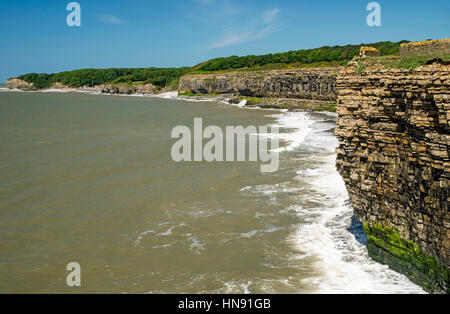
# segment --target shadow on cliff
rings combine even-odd
[[[362,224],[356,216],[353,216],[352,218],[352,222],[351,226],[347,229],[350,233],[354,235],[357,241],[365,246],[367,245],[367,238],[365,233],[363,224]]]

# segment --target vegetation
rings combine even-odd
[[[262,67],[271,64],[299,64],[306,65],[314,63],[348,61],[359,54],[361,45],[348,45],[346,46],[323,47],[315,49],[305,50],[291,51],[283,53],[271,54],[257,56],[251,55],[243,57],[233,56],[225,58],[217,58],[200,64],[192,68],[191,71],[220,71],[233,69],[252,68]],[[399,54],[400,44],[407,42],[405,41],[395,43],[389,42],[382,42],[365,45],[366,46],[375,48],[379,50],[382,56],[387,55]]]
[[[161,88],[172,85],[177,85],[179,78],[187,72],[188,68],[119,68],[115,69],[87,69],[50,74],[41,74],[33,73],[23,75],[17,78],[33,84],[38,88],[47,88],[57,82],[69,87],[94,86],[107,83],[112,84],[126,84],[131,85],[135,83],[152,84],[158,88]]]
[[[380,64],[384,66],[389,69],[393,68],[402,69],[407,69],[412,73],[414,69],[420,66],[425,65],[431,60],[439,58],[445,61],[450,61],[450,54],[445,55],[438,55],[418,56],[414,56],[402,58],[395,56],[371,57],[361,58],[356,60],[358,64],[356,70],[358,74],[362,74],[366,68],[370,65]]]
[[[291,51],[283,53],[269,54],[258,56],[251,55],[242,57],[234,56],[226,58],[219,58],[210,60],[190,68],[122,68],[100,69],[87,69],[50,74],[34,73],[23,75],[17,78],[34,85],[38,88],[49,88],[55,83],[60,83],[66,86],[75,88],[83,86],[94,86],[104,84],[130,85],[137,84],[152,84],[159,89],[166,88],[176,88],[180,77],[186,74],[208,73],[226,71],[258,71],[302,67],[308,66],[312,67],[335,66],[344,65],[360,52],[360,45],[348,45],[346,46],[324,47],[315,49]],[[377,48],[383,56],[398,54],[400,44],[407,42],[403,41],[398,43],[382,42],[365,45],[371,47]]]
[[[416,243],[406,240],[400,235],[398,231],[385,227],[380,224],[369,225],[368,223],[364,223],[364,227],[367,238],[367,244],[369,255],[377,261],[388,265],[393,269],[405,274],[414,282],[421,285],[428,291],[434,293],[450,293],[450,274],[449,270],[432,256],[427,255],[418,247]]]

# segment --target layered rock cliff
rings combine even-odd
[[[337,109],[339,116],[336,132],[340,145],[337,151],[337,167],[345,181],[356,216],[364,223],[369,253],[373,258],[404,274],[430,292],[450,292],[449,270],[450,266],[450,213],[448,208],[450,179],[450,162],[449,158],[450,130],[450,66],[438,64],[423,66],[412,71],[404,69],[387,69],[379,65],[371,66],[362,71],[356,64],[352,63],[338,76],[337,87],[339,91]]]
[[[179,91],[186,91],[193,94],[230,94],[239,96],[256,97],[285,98],[290,98],[314,100],[335,100],[337,96],[336,87],[336,78],[340,68],[313,68],[309,69],[278,70],[259,72],[240,72],[220,74],[194,75],[185,76],[180,79]]]
[[[443,40],[428,40],[420,42],[416,42],[406,43],[401,44],[399,50],[401,56],[404,57],[418,56],[435,55],[444,55],[450,53],[450,39],[447,38]]]

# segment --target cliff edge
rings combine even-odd
[[[255,97],[283,98],[326,101],[333,101],[337,98],[336,83],[336,78],[340,68],[328,67],[330,68],[312,68],[283,70],[238,72],[234,72],[219,74],[191,75],[183,76],[180,81],[179,90],[193,94],[230,94],[238,96]]]
[[[337,168],[344,179],[355,214],[364,224],[367,237],[367,247],[371,257],[406,275],[414,282],[423,286],[427,291],[435,293],[450,293],[450,214],[448,206],[449,196],[450,162],[449,158],[450,130],[450,66],[436,63],[419,67],[414,70],[387,68],[379,64],[362,67],[352,61],[339,75],[337,81],[338,97],[337,110],[339,117],[336,132],[340,145],[337,151]]]
[[[12,79],[8,79],[6,82],[6,84],[7,88],[12,89],[17,89],[27,91],[35,91],[39,89],[35,87],[33,83],[29,83],[19,79],[14,78]]]

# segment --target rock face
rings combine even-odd
[[[324,100],[335,100],[337,96],[336,87],[336,78],[340,68],[318,68],[314,69],[276,70],[275,71],[253,72],[241,72],[221,74],[195,75],[189,75],[181,78],[180,83],[179,90],[189,92],[193,94],[229,94],[241,96],[253,97],[294,98],[301,99]]]
[[[52,84],[52,86],[48,89],[58,89],[66,91],[77,92],[75,91],[86,92],[125,95],[137,94],[152,95],[158,92],[163,92],[166,90],[158,91],[154,85],[150,84],[140,84],[132,86],[120,85],[99,85],[91,87],[87,86],[84,86],[76,88],[72,88],[64,85],[58,82]],[[38,91],[39,89],[34,86],[33,83],[28,83],[22,80],[18,79],[11,79],[7,81],[7,87],[11,89],[19,89],[25,91]]]
[[[441,55],[450,54],[450,39],[447,39],[441,40],[429,40],[421,42],[416,42],[401,44],[400,48],[400,53],[401,57],[421,56],[430,55]]]
[[[138,85],[127,87],[128,86],[108,85],[102,85],[98,86],[99,89],[102,93],[111,94],[129,95],[134,94],[153,94],[157,91],[155,87],[151,84],[140,84],[142,85]]]
[[[38,90],[32,83],[28,83],[22,80],[18,79],[10,79],[6,81],[7,85],[7,88],[12,89],[18,89],[26,91],[34,91]]]
[[[448,206],[449,196],[450,162],[449,158],[450,130],[450,66],[434,64],[420,67],[412,72],[402,69],[386,69],[379,65],[366,68],[361,74],[354,66],[349,66],[340,73],[337,83],[339,91],[337,109],[339,116],[336,132],[340,145],[337,151],[337,167],[345,181],[356,216],[364,223],[369,253],[373,258],[408,276],[411,280],[421,285],[429,292],[450,293],[450,215]]]

